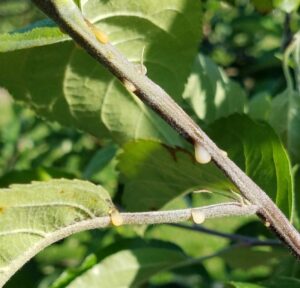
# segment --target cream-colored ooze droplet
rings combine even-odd
[[[114,209],[110,214],[111,221],[114,226],[121,226],[123,224],[123,220],[122,216],[117,209]]]
[[[95,36],[99,42],[101,42],[103,44],[107,44],[109,41],[108,36],[104,33],[98,29],[94,29],[93,31]]]
[[[191,215],[192,215],[192,219],[195,224],[202,224],[205,220],[205,214],[202,212],[196,210],[192,210]]]
[[[98,41],[103,44],[107,44],[109,41],[108,36],[96,27],[96,26],[86,19],[85,20],[86,23],[92,31]]]
[[[197,143],[195,145],[195,158],[198,163],[205,164],[210,162],[211,160],[211,156],[208,152],[201,144]]]
[[[133,83],[129,81],[126,79],[124,79],[123,82],[123,84],[128,91],[132,93],[134,93],[136,90],[136,88]]]
[[[147,74],[147,69],[145,65],[141,64],[135,64],[135,66],[137,70],[140,74],[145,75]]]

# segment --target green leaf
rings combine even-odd
[[[4,134],[7,127],[11,123],[15,113],[14,112],[12,105],[12,100],[11,98],[5,90],[0,88],[0,130],[1,140],[4,141],[10,142],[9,139],[4,139],[6,138]]]
[[[116,170],[116,163],[117,165],[116,157],[117,149],[115,145],[111,144],[96,152],[91,159],[85,168],[83,172],[83,178],[90,181],[101,184],[110,194],[113,198],[115,192],[117,191],[118,183],[118,173]]]
[[[271,124],[279,135],[282,136],[284,142],[285,142],[293,160],[299,163],[300,159],[300,136],[299,132],[300,126],[300,96],[298,92],[287,89],[282,93],[275,97],[272,103],[270,117],[270,122]]]
[[[296,278],[288,277],[275,277],[269,281],[265,284],[267,288],[280,288],[284,287],[291,288],[296,288],[300,287],[300,280]]]
[[[66,34],[62,33],[58,27],[50,20],[44,20],[39,22],[38,22],[18,31],[12,32],[10,33],[0,34],[0,52],[6,52],[35,47],[47,45],[64,41],[71,39]]]
[[[300,4],[300,0],[273,0],[273,4],[276,8],[280,8],[282,10],[287,13],[291,13],[292,11],[296,11],[298,8]]]
[[[81,7],[81,2],[83,1],[79,0],[74,0],[74,1],[79,8]]]
[[[284,257],[288,257],[287,252],[282,249],[274,249],[274,251],[270,251],[256,250],[252,248],[246,247],[240,247],[242,248],[233,249],[228,251],[224,253],[221,257],[226,260],[227,264],[231,267],[235,269],[240,269],[249,270],[258,266],[271,265],[275,263],[279,263]],[[244,260],[247,259],[247,261]]]
[[[63,180],[53,180],[46,182],[35,182],[25,185],[13,185],[8,189],[0,189],[0,285],[3,285],[20,267],[41,250],[54,242],[66,237],[74,232],[64,230],[72,225],[94,217],[108,215],[113,206],[108,193],[101,187],[88,182],[76,180]]]
[[[231,191],[236,189],[212,163],[205,165],[197,164],[194,159],[194,155],[185,150],[167,147],[155,142],[140,141],[129,143],[124,146],[124,152],[120,155],[118,168],[122,174],[125,187],[123,201],[127,208],[131,210],[159,209],[173,199],[185,193],[199,189],[214,191]],[[279,139],[271,128],[267,125],[254,122],[244,115],[234,115],[219,120],[212,124],[208,133],[222,149],[228,152],[229,157],[235,161],[258,185],[262,187],[283,211],[290,217],[293,209],[292,180],[289,160],[285,150]]]
[[[29,102],[37,113],[48,119],[57,121],[65,125],[74,126],[98,137],[107,136],[108,132],[119,142],[140,138],[157,139],[169,144],[181,145],[181,139],[167,124],[141,102],[136,96],[129,94],[123,86],[106,70],[83,51],[77,48],[70,42],[64,42],[51,45],[0,54],[0,67],[7,67],[7,72],[0,75],[0,85],[5,86],[16,99]],[[111,43],[127,56],[129,60],[138,64],[142,62],[147,68],[149,77],[164,88],[180,103],[184,85],[190,71],[190,66],[196,54],[201,32],[201,6],[200,1],[177,0],[167,1],[160,1],[160,6],[156,3],[145,0],[136,5],[136,1],[106,1],[90,0],[82,3],[83,15],[108,35]],[[141,59],[144,50],[144,59]]]
[[[243,89],[235,82],[230,80],[226,75],[222,69],[217,66],[214,62],[207,57],[201,54],[196,57],[192,73],[189,78],[184,92],[183,96],[191,106],[198,117],[203,120],[209,123],[217,119],[234,113],[235,112],[244,112],[246,100],[246,95]]]
[[[164,270],[172,268],[181,263],[187,260],[187,258],[182,252],[163,248],[142,248],[130,250],[123,250],[107,257],[98,264],[84,273],[68,285],[67,288],[86,287],[99,287],[99,285],[104,288],[109,287],[139,287],[152,276]]]
[[[125,189],[123,197],[123,202],[127,209],[136,211],[151,210],[156,210],[161,208],[169,202],[180,195],[200,189],[218,191],[227,189],[230,190],[235,188],[213,164],[202,165],[197,163],[194,159],[194,155],[187,151],[180,148],[172,148],[153,141],[140,141],[138,142],[130,142],[124,146],[124,152],[120,155],[119,160],[118,168],[122,174],[122,179],[125,184]]]
[[[223,149],[228,152],[229,157],[257,184],[264,189],[277,205],[288,217],[291,217],[293,210],[293,199],[292,172],[288,156],[279,138],[270,126],[266,124],[253,121],[244,115],[233,115],[229,117],[215,122],[209,129],[208,133],[217,144]]]
[[[20,27],[22,27],[28,23],[30,23],[39,17],[37,9],[33,9],[35,5],[29,0],[21,0],[23,1],[15,0],[2,0],[0,3],[0,13],[1,17],[0,28],[0,33],[4,32],[11,31]]]
[[[300,263],[299,263],[297,258],[292,255],[288,255],[291,256],[281,260],[280,263],[276,268],[274,272],[274,276],[275,274],[277,278],[287,277],[291,278],[295,278],[300,279]]]
[[[97,259],[96,255],[92,254],[87,256],[79,267],[75,269],[73,268],[67,270],[63,272],[57,280],[56,279],[54,283],[52,283],[51,288],[58,288],[67,287],[67,283],[68,284],[78,277],[83,273],[97,264]]]
[[[249,115],[254,119],[268,121],[271,109],[272,98],[270,94],[268,93],[260,93],[251,98],[251,99],[249,103]]]
[[[96,152],[95,154],[89,162],[86,167],[83,173],[83,178],[88,179],[101,170],[112,160],[115,155],[117,150],[115,146],[113,145],[109,145],[105,147]]]
[[[300,228],[300,192],[299,194],[300,188],[300,168],[299,166],[295,166],[297,167],[294,167],[294,184],[295,206],[295,211],[294,216],[293,223],[299,230]]]
[[[174,243],[151,239],[146,241],[141,238],[122,238],[118,237],[118,241],[116,241],[109,245],[100,249],[97,249],[97,253],[87,256],[85,260],[77,267],[72,267],[66,270],[52,283],[51,288],[61,288],[66,287],[74,280],[82,275],[82,273],[86,271],[96,265],[100,263],[106,258],[120,252],[124,250],[147,249],[157,249],[172,250],[182,254],[182,250],[178,247]],[[99,247],[96,242],[95,248]]]

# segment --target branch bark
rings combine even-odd
[[[202,130],[165,91],[145,75],[141,74],[134,64],[129,62],[114,46],[109,43],[104,44],[98,41],[93,32],[86,23],[79,9],[72,0],[65,1],[53,0],[33,0],[33,2],[51,18],[58,23],[61,28],[73,38],[76,43],[85,49],[88,53],[109,70],[128,88],[128,82],[130,85],[130,90],[155,111],[183,136],[189,141],[194,144],[200,143],[210,154],[215,163],[231,180],[249,202],[258,207],[257,214],[268,227],[277,234],[280,239],[291,249],[298,258],[300,258],[300,235],[290,222],[262,189],[245,174],[234,162],[230,160]]]

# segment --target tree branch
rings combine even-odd
[[[241,206],[238,202],[229,202],[221,204],[213,205],[202,207],[177,210],[144,212],[128,213],[119,213],[123,220],[123,225],[144,225],[168,223],[176,223],[190,220],[193,216],[194,213],[199,213],[203,215],[205,219],[229,216],[241,216],[252,215],[256,213],[257,207],[254,205]],[[12,262],[9,267],[2,271],[0,286],[1,288],[7,281],[13,275],[27,262],[38,253],[50,245],[69,236],[83,231],[112,226],[110,216],[105,216],[103,217],[98,217],[76,223],[67,227],[65,227],[54,232],[44,233],[42,240],[31,246],[25,253],[21,255]]]
[[[257,206],[253,205],[249,205],[243,206],[239,203],[235,202],[228,202],[226,203],[218,204],[195,208],[182,209],[178,210],[162,211],[140,212],[136,213],[121,213],[125,224],[151,224],[172,223],[176,223],[188,220],[192,218],[193,214],[201,214],[204,219],[225,217],[228,216],[241,216],[254,215],[257,211]]]
[[[60,27],[73,38],[76,43],[82,47],[93,57],[108,69],[132,92],[148,105],[189,141],[194,144],[199,143],[208,151],[216,165],[227,175],[240,191],[243,196],[251,203],[258,206],[257,214],[267,225],[271,230],[275,232],[284,243],[289,246],[296,256],[300,259],[300,236],[298,232],[263,190],[244,173],[234,162],[230,160],[202,130],[164,90],[139,71],[134,64],[128,61],[114,46],[109,43],[102,43],[98,41],[93,32],[87,24],[80,11],[72,0],[33,0],[34,3],[50,17],[57,22]]]

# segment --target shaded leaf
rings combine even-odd
[[[212,163],[206,165],[202,165],[195,162],[194,155],[187,151],[182,149],[165,146],[157,142],[149,141],[128,142],[124,147],[124,151],[119,158],[118,169],[121,171],[125,185],[125,189],[123,198],[123,202],[127,209],[136,211],[151,210],[156,210],[161,208],[175,198],[185,193],[199,189],[219,191],[227,189],[229,190],[235,188]]]
[[[300,228],[300,168],[299,166],[295,166],[297,167],[294,167],[294,191],[295,197],[295,211],[293,219],[293,223],[299,230]]]
[[[296,288],[300,287],[300,281],[298,278],[286,277],[274,277],[274,278],[267,282],[266,282],[265,286],[268,288],[280,288],[285,287],[292,288]]]
[[[268,93],[260,93],[251,98],[251,99],[249,103],[249,116],[250,116],[254,119],[268,121],[271,110],[272,98],[270,94]]]
[[[226,261],[229,266],[235,269],[240,269],[249,270],[258,266],[277,264],[285,257],[289,256],[285,250],[275,249],[272,251],[255,250],[255,249],[247,247],[240,247],[242,248],[232,249],[227,252],[223,253],[221,257]],[[247,261],[244,260],[247,259]]]
[[[48,245],[67,236],[67,233],[63,233],[64,229],[74,224],[94,217],[108,215],[113,206],[108,193],[102,187],[94,185],[88,182],[76,180],[52,180],[47,182],[33,182],[32,184],[14,185],[7,189],[0,189],[0,285],[3,285],[9,278],[18,269],[32,257]]]
[[[237,165],[257,184],[264,189],[277,205],[288,217],[291,217],[294,207],[293,198],[292,173],[288,156],[279,138],[269,125],[262,123],[255,122],[243,115],[233,115],[227,118],[219,120],[212,124],[208,132],[214,141],[223,149],[228,152],[229,157],[234,160]]]
[[[293,255],[289,255],[291,256],[289,257],[284,258],[276,268],[274,272],[274,276],[275,274],[277,278],[287,277],[291,278],[295,278],[299,279],[300,275],[300,262],[299,264],[297,257],[296,259]]]
[[[113,145],[109,145],[105,147],[96,152],[95,154],[89,162],[86,167],[84,172],[83,173],[83,178],[88,179],[105,167],[112,159],[115,156],[117,148]]]
[[[194,155],[185,150],[167,147],[155,142],[144,141],[125,144],[124,153],[120,155],[118,168],[122,174],[125,187],[123,202],[129,210],[140,210],[159,209],[175,198],[185,193],[199,189],[213,191],[231,191],[236,189],[213,164],[203,165],[195,163]],[[271,128],[267,125],[254,122],[247,117],[240,115],[234,115],[227,118],[221,119],[211,125],[208,133],[222,149],[228,152],[229,157],[235,161],[256,183],[262,187],[283,211],[290,217],[293,209],[293,195],[290,163],[285,150],[279,139]]]
[[[273,0],[251,0],[251,1],[255,7],[259,12],[264,13],[270,12],[273,8]]]
[[[34,8],[34,4],[29,0],[21,0],[23,1],[15,0],[2,0],[0,3],[0,15],[1,19],[0,26],[0,32],[7,32],[22,27],[28,23],[30,23],[36,19],[41,17],[38,10]]]
[[[16,99],[29,102],[37,113],[50,120],[55,120],[65,125],[74,126],[98,137],[108,136],[108,131],[119,142],[140,138],[157,139],[167,143],[180,145],[181,139],[167,124],[141,102],[136,96],[129,94],[123,86],[107,71],[83,51],[77,48],[70,42],[64,42],[51,45],[0,54],[0,65],[9,69],[0,75],[0,84],[6,87]],[[176,100],[180,101],[185,82],[190,70],[190,66],[196,53],[201,32],[201,10],[200,1],[177,0],[167,1],[161,1],[159,6],[156,2],[140,1],[138,6],[135,1],[103,1],[90,0],[82,3],[83,15],[107,34],[111,42],[127,56],[129,60],[138,64],[143,62],[147,67],[149,77],[166,89]],[[141,59],[143,48],[145,48],[144,59]]]

